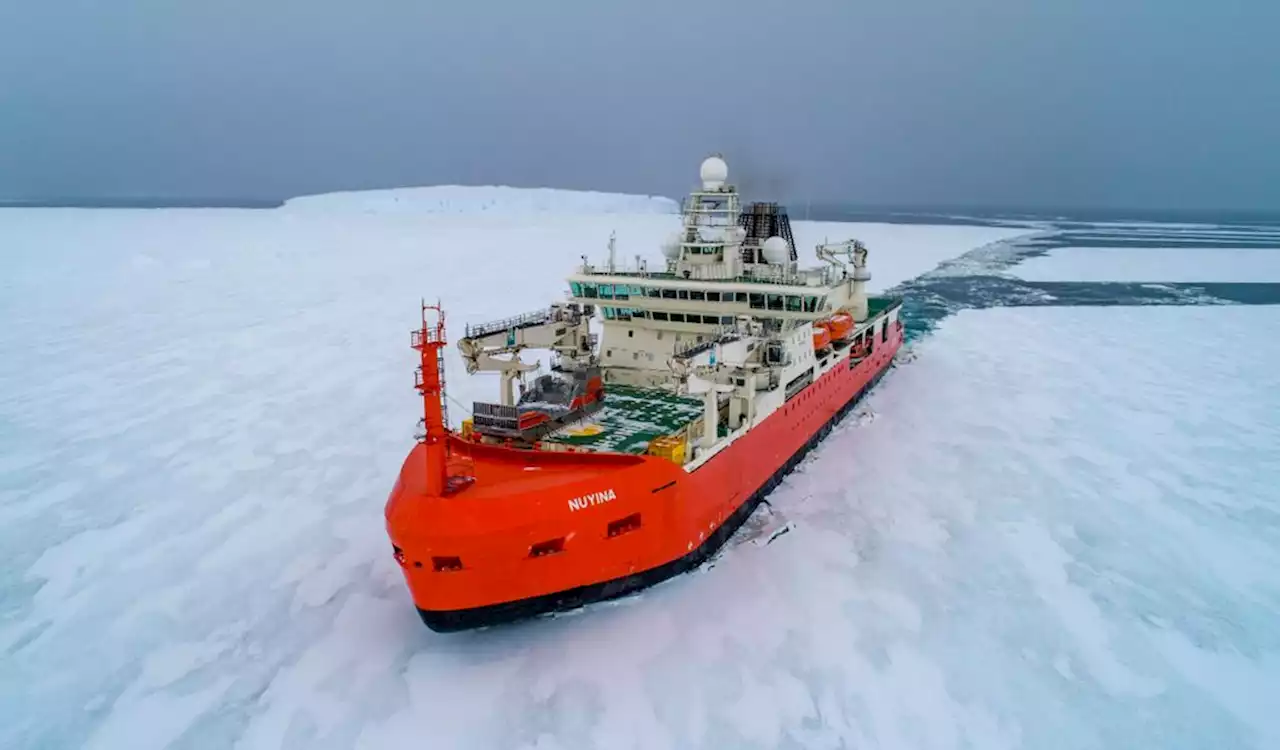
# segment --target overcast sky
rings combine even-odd
[[[0,197],[138,196],[275,197],[342,189],[447,183],[495,183],[679,194],[695,178],[698,159],[711,150],[723,151],[737,177],[775,197],[895,204],[1255,208],[1280,208],[1280,0],[604,0],[0,0]]]

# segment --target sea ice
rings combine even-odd
[[[284,211],[440,214],[473,214],[490,212],[504,216],[551,214],[561,215],[582,214],[679,214],[678,201],[664,197],[567,190],[550,188],[519,188],[503,186],[467,186],[445,185],[425,187],[331,193],[299,197],[288,200],[283,207]]]
[[[1110,281],[1133,282],[1280,282],[1280,246],[1273,248],[1149,248],[1119,247],[1115,248],[1077,247],[1054,248],[1047,255],[1029,258],[1008,270],[1013,276],[1030,281]]]
[[[1279,358],[1276,308],[1010,309],[964,313],[946,320],[837,432],[771,498],[793,528],[767,545],[739,545],[706,569],[580,614],[442,637],[418,621],[384,535],[381,507],[411,438],[417,410],[408,340],[419,296],[442,296],[452,329],[560,299],[564,275],[583,252],[598,258],[616,228],[621,252],[650,254],[673,226],[673,215],[495,216],[306,211],[20,211],[0,211],[7,274],[0,278],[0,549],[0,746],[7,747],[815,747],[1277,747],[1280,725],[1264,696],[1280,694],[1280,498],[1280,393],[1270,386]],[[928,270],[938,261],[1023,230],[797,224],[801,247],[851,234],[868,241],[878,289]],[[496,382],[469,383],[451,356],[448,386],[461,404],[496,394]]]

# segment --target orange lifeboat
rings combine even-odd
[[[826,319],[820,321],[816,324],[827,330],[832,341],[845,341],[851,336],[855,326],[855,322],[852,316],[847,313],[841,312],[833,315]]]
[[[831,337],[826,328],[821,326],[815,326],[813,332],[813,345],[815,352],[829,348],[831,344]]]

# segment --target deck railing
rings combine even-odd
[[[522,328],[545,323],[551,319],[552,314],[551,310],[539,310],[495,321],[478,324],[468,324],[465,328],[465,337],[470,338],[480,337],[507,330]]]

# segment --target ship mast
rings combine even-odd
[[[421,353],[421,364],[415,372],[415,387],[422,396],[424,405],[423,430],[420,440],[425,446],[426,478],[427,495],[438,496],[444,494],[447,484],[446,438],[448,431],[446,407],[444,403],[444,364],[440,352],[446,343],[445,328],[445,313],[439,304],[429,305],[422,302],[421,329],[411,332],[411,347]],[[436,313],[433,325],[428,320],[428,310]]]

